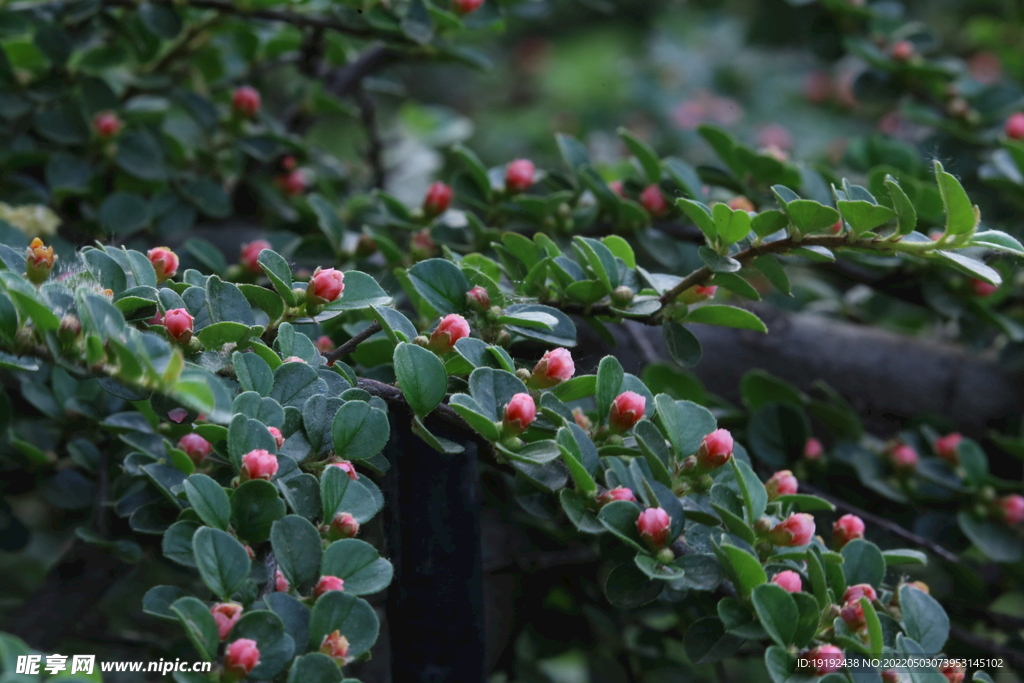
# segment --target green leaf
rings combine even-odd
[[[181,189],[182,195],[202,213],[213,218],[227,218],[231,213],[231,204],[230,199],[221,184],[207,178],[199,178],[183,185]]]
[[[625,128],[619,128],[617,132],[620,137],[640,164],[646,175],[648,184],[655,184],[659,182],[661,177],[661,173],[660,160],[654,151],[644,142]]]
[[[316,580],[323,555],[321,537],[316,528],[305,518],[295,515],[288,515],[273,523],[270,534],[271,545],[279,568],[293,587],[303,590]],[[324,522],[329,523],[329,519]]]
[[[755,587],[751,594],[752,604],[764,629],[777,644],[784,647],[793,644],[795,637],[800,615],[799,610],[792,596],[783,588],[777,585],[769,583],[764,583]]]
[[[485,414],[484,409],[470,396],[466,394],[455,394],[451,397],[449,405],[476,431],[485,439],[492,442],[500,439],[500,429],[495,423],[494,418]]]
[[[789,218],[784,212],[772,209],[760,212],[751,219],[751,228],[758,237],[764,238],[786,228],[789,223]]]
[[[208,310],[211,323],[226,321],[239,323],[251,327],[255,324],[255,318],[251,307],[247,300],[238,287],[231,283],[225,282],[215,275],[211,275],[207,280],[206,287],[206,306]]]
[[[489,199],[492,193],[492,189],[487,169],[480,160],[475,153],[458,143],[452,148],[452,152],[462,163],[466,168],[470,176],[476,185],[485,198]]]
[[[607,420],[614,399],[619,395],[624,375],[622,367],[618,360],[613,356],[605,356],[600,362],[597,373],[596,388],[596,397],[598,416],[602,424]]]
[[[104,230],[113,235],[122,236],[135,231],[148,225],[150,221],[150,208],[148,203],[139,195],[123,192],[114,192],[107,197],[100,206],[98,214],[99,222]]]
[[[521,380],[510,372],[488,368],[478,368],[470,375],[469,384],[470,393],[480,408],[495,421],[502,419],[504,408],[516,393],[527,393],[527,389]]]
[[[843,572],[848,585],[867,583],[877,588],[885,577],[886,563],[881,551],[876,545],[863,539],[855,539],[844,546],[841,552],[844,559]]]
[[[312,608],[310,618],[310,649],[317,650],[325,637],[337,629],[349,642],[349,657],[357,657],[368,651],[376,640],[379,630],[379,623],[373,608],[361,599],[342,591],[330,591],[319,598]]]
[[[737,590],[744,596],[749,596],[756,587],[767,582],[767,576],[759,560],[746,551],[738,547],[726,544],[717,549],[725,556],[735,581]]]
[[[799,460],[802,455],[810,430],[809,420],[803,410],[786,403],[770,403],[758,408],[751,417],[748,429],[749,444],[755,456],[773,468],[780,469],[785,467],[787,463]]]
[[[183,566],[195,568],[197,565],[193,548],[193,538],[195,533],[200,527],[199,522],[182,520],[172,524],[164,534],[162,541],[162,551],[165,557]]]
[[[409,279],[418,294],[440,314],[458,313],[467,310],[466,294],[472,286],[457,265],[446,260],[434,258],[419,262],[409,269],[407,273]]]
[[[580,141],[569,135],[562,133],[556,133],[556,142],[562,157],[569,169],[575,174],[583,167],[588,166],[590,161],[586,148]]]
[[[231,508],[230,501],[227,494],[221,486],[211,478],[202,474],[193,474],[184,481],[184,488],[189,501],[202,521],[209,526],[226,531],[230,522]]]
[[[971,239],[970,246],[977,246],[1013,254],[1017,256],[1024,256],[1024,248],[1018,240],[1005,232],[995,230],[977,232]]]
[[[293,406],[300,409],[310,397],[323,391],[323,383],[317,374],[316,370],[306,363],[295,361],[281,364],[274,372],[274,384],[269,396],[284,406]]]
[[[744,638],[726,632],[722,621],[716,617],[707,616],[699,619],[691,624],[684,635],[683,642],[686,653],[690,660],[695,664],[708,664],[718,662],[732,657],[745,641]]]
[[[443,399],[447,391],[447,375],[443,363],[436,355],[424,348],[413,344],[403,343],[396,346],[393,357],[395,374],[404,396],[416,415],[423,417],[432,411]]]
[[[850,226],[854,234],[858,235],[875,229],[896,217],[895,212],[887,207],[862,200],[853,201],[841,200],[836,203],[839,210],[845,220]]]
[[[753,313],[745,309],[724,305],[706,304],[691,310],[685,319],[686,323],[702,323],[741,329],[747,329],[767,333],[767,326]]]
[[[332,434],[335,452],[338,457],[355,460],[368,458],[380,452],[386,444],[390,436],[390,427],[387,416],[383,411],[362,401],[347,401],[335,414],[332,426]]]
[[[681,458],[696,452],[701,442],[706,435],[715,430],[717,423],[712,413],[706,408],[691,401],[676,401],[666,394],[660,394],[655,397],[656,421],[671,444],[677,456]]]
[[[574,323],[566,314],[557,309],[539,304],[514,304],[504,308],[507,315],[517,316],[523,313],[530,312],[545,313],[555,318],[559,323],[551,330],[536,329],[508,324],[505,328],[512,333],[557,346],[571,347],[576,345],[576,331]]]
[[[286,634],[284,624],[278,615],[268,610],[247,610],[233,628],[228,638],[233,641],[242,638],[255,640],[260,654],[259,663],[250,673],[250,680],[269,681],[286,668],[291,661],[297,646],[290,636]]]
[[[797,199],[786,204],[785,209],[793,224],[803,234],[818,232],[830,227],[840,220],[840,215],[837,210],[814,201],[803,199]]]
[[[393,573],[393,568],[390,562],[379,557],[377,550],[371,544],[355,539],[343,539],[330,544],[324,553],[320,568],[321,575],[343,578],[345,592],[357,596],[368,595],[382,591],[390,584]]]
[[[254,353],[244,353],[236,351],[232,355],[233,366],[239,383],[244,391],[255,391],[262,396],[269,396],[274,385],[274,376],[268,364],[258,355]]]
[[[884,643],[882,627],[880,620],[876,611],[870,600],[866,597],[861,597],[859,602],[862,608],[869,637],[869,643],[870,651],[873,657],[880,657],[883,652]]]
[[[124,269],[111,257],[103,251],[98,249],[88,249],[81,253],[86,266],[102,287],[113,291],[116,296],[125,290],[127,286],[127,280]]]
[[[603,506],[598,514],[598,520],[607,529],[621,540],[637,550],[647,552],[648,548],[640,536],[636,526],[641,510],[637,504],[626,501],[616,501]]]
[[[254,545],[268,540],[273,523],[286,515],[286,507],[275,486],[266,480],[250,480],[240,485],[231,497],[232,517],[232,525],[240,538]]]
[[[715,242],[718,238],[718,233],[711,209],[702,203],[697,201],[681,198],[676,201],[677,205],[703,233],[709,243]]]
[[[242,323],[223,321],[206,326],[199,331],[198,338],[204,349],[211,351],[220,351],[225,344],[236,344],[247,338],[252,332],[250,327]]]
[[[899,589],[899,601],[903,622],[908,636],[918,642],[924,651],[930,653],[941,653],[949,636],[950,622],[946,612],[938,602],[928,594],[908,584],[902,584]]]
[[[784,506],[794,506],[798,509],[805,512],[829,510],[834,511],[836,506],[826,500],[815,496],[804,494],[789,494],[780,496],[774,499]]]
[[[712,208],[712,213],[717,233],[723,246],[727,246],[746,238],[751,229],[751,217],[746,211],[739,209],[734,210],[724,203],[717,203]]]
[[[294,663],[289,672],[288,683],[343,683],[343,675],[341,670],[333,660],[327,656],[318,652],[314,652],[296,658]]]
[[[763,515],[768,501],[767,491],[759,478],[749,464],[733,457],[730,461],[742,494],[747,512],[748,522],[752,524]]]
[[[917,213],[913,203],[891,175],[887,175],[884,181],[884,185],[888,189],[897,218],[898,234],[903,235],[908,235],[916,229],[917,221]]]
[[[121,136],[117,144],[116,164],[123,170],[139,179],[151,181],[160,181],[165,180],[167,176],[163,153],[158,140],[146,130],[140,129],[130,131]]]
[[[699,361],[702,355],[702,348],[696,336],[683,325],[674,321],[665,321],[663,325],[663,337],[669,354],[680,366],[687,368],[695,366]]]
[[[226,601],[239,589],[249,575],[251,563],[247,552],[240,542],[226,532],[208,527],[202,527],[195,531],[192,541],[195,561],[203,581],[214,594]]]
[[[940,193],[946,213],[946,225],[945,234],[956,235],[968,233],[975,229],[980,219],[980,213],[976,206],[972,205],[966,192],[958,180],[950,174],[944,171],[942,164],[937,159],[934,163],[934,170]]]
[[[190,641],[196,649],[201,658],[206,661],[211,661],[216,657],[219,641],[217,625],[209,607],[195,597],[187,596],[177,600],[170,606],[170,610],[175,614],[183,626]]]
[[[924,552],[908,549],[897,549],[893,550],[883,551],[883,556],[886,562],[887,567],[901,564],[905,565],[909,564],[914,565],[927,565],[927,556]]]
[[[259,254],[257,260],[263,271],[270,280],[274,288],[288,306],[295,306],[295,298],[292,288],[292,276],[291,269],[287,261],[278,253],[270,249],[264,249]]]
[[[618,565],[608,573],[604,581],[603,589],[606,597],[613,606],[625,609],[637,608],[652,601],[661,593],[664,584],[659,581],[653,581],[633,564]]]
[[[785,683],[797,672],[797,661],[795,655],[790,653],[787,649],[774,645],[767,648],[765,652],[765,664],[772,682],[773,683]]]
[[[1005,563],[1017,563],[1024,557],[1024,549],[1019,539],[1012,530],[1001,524],[997,524],[987,519],[980,519],[972,515],[969,511],[961,510],[957,515],[958,526],[982,553],[994,561]]]
[[[307,197],[307,201],[317,218],[318,226],[328,240],[335,251],[339,249],[344,239],[346,228],[337,211],[322,195],[313,193]]]

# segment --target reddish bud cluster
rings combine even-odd
[[[839,518],[833,525],[833,543],[836,549],[840,549],[853,540],[863,538],[865,530],[865,524],[861,518],[852,514],[848,514]]]
[[[250,118],[254,117],[259,111],[261,107],[261,96],[258,90],[250,86],[241,86],[234,91],[232,95],[232,107],[235,112],[243,117]]]
[[[179,259],[177,255],[167,247],[157,247],[147,251],[147,257],[152,265],[156,274],[158,283],[161,283],[175,275],[179,266]]]
[[[430,336],[427,348],[439,354],[447,353],[453,350],[457,340],[470,336],[470,327],[465,318],[457,314],[449,314],[441,319],[439,323]]]
[[[646,408],[646,397],[631,391],[626,391],[616,397],[612,403],[608,419],[609,425],[613,432],[619,433],[626,432],[642,419]]]
[[[698,469],[705,472],[717,469],[725,464],[733,457],[734,441],[730,432],[725,429],[717,429],[704,437],[696,453],[696,464]]]
[[[256,479],[270,480],[276,473],[278,469],[278,461],[276,457],[268,451],[264,449],[257,449],[245,454],[242,458],[242,464],[240,470],[240,482]]]
[[[555,349],[547,351],[533,369],[529,382],[529,386],[543,389],[552,387],[571,378],[576,370],[571,354],[567,349],[559,347]]]
[[[452,188],[442,182],[435,182],[429,188],[425,196],[423,204],[423,211],[427,218],[433,218],[445,212],[449,207],[454,196],[454,192]]]
[[[505,408],[503,418],[504,432],[509,435],[517,435],[525,431],[536,418],[536,407],[533,399],[528,393],[518,393],[513,396]]]
[[[200,435],[195,433],[190,433],[181,437],[178,443],[179,448],[186,453],[193,462],[197,464],[201,463],[213,450],[212,444]]]
[[[167,310],[163,318],[163,325],[169,337],[175,341],[182,344],[186,344],[191,340],[194,327],[194,318],[186,309],[182,308]]]
[[[814,535],[815,525],[813,516],[806,513],[795,513],[779,523],[768,532],[768,538],[775,545],[787,547],[795,547],[809,544]]]
[[[665,546],[670,532],[671,520],[667,512],[663,508],[653,507],[643,511],[638,518],[636,523],[637,529],[641,537],[651,549],[658,550]]]
[[[782,470],[774,474],[765,484],[769,500],[773,500],[778,497],[784,495],[791,495],[797,493],[798,489],[798,481],[790,470]]]

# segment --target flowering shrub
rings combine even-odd
[[[131,530],[115,538],[104,521],[81,526],[79,537],[133,562],[143,558],[137,537],[158,536],[163,558],[198,575],[201,586],[154,585],[142,601],[147,615],[178,625],[199,658],[217,664],[210,680],[339,681],[370,656],[381,627],[370,597],[388,588],[395,572],[373,529],[387,500],[377,484],[397,462],[384,454],[398,432],[451,457],[475,441],[543,521],[563,534],[598,540],[603,601],[624,611],[659,602],[689,611],[679,656],[690,666],[721,662],[752,641],[772,681],[963,680],[963,670],[923,666],[902,673],[855,663],[862,657],[936,657],[947,649],[951,619],[925,586],[892,569],[927,563],[925,552],[876,545],[873,521],[816,492],[811,482],[845,466],[869,490],[897,505],[954,509],[956,525],[978,553],[1000,564],[1022,561],[1020,485],[994,477],[977,441],[922,425],[887,441],[870,437],[841,396],[823,387],[824,400],[756,370],[743,379],[744,410],[681,398],[665,377],[698,363],[702,352],[693,324],[768,333],[758,312],[737,299],[758,300],[771,288],[788,296],[794,267],[849,258],[926,268],[979,297],[996,296],[1024,249],[1014,236],[986,225],[960,180],[938,161],[911,174],[879,161],[848,178],[794,162],[773,143],[756,150],[717,126],[697,129],[718,160],[713,170],[659,154],[637,134],[620,129],[630,169],[608,178],[579,139],[557,134],[562,164],[544,169],[524,158],[488,168],[469,147],[453,146],[451,174],[433,183],[413,210],[384,191],[354,192],[332,157],[285,133],[299,118],[338,108],[340,95],[318,90],[319,66],[306,64],[296,111],[270,108],[250,71],[221,74],[235,58],[258,65],[301,47],[293,30],[308,29],[311,52],[343,52],[322,37],[332,32],[379,40],[408,60],[430,55],[472,61],[449,40],[459,29],[498,22],[495,3],[459,0],[449,10],[418,1],[400,7],[244,8],[218,3],[46,3],[5,9],[2,16],[31,32],[42,60],[0,61],[3,118],[33,145],[32,157],[0,168],[1,186],[18,200],[35,192],[6,189],[34,173],[45,181],[37,199],[61,214],[63,228],[46,231],[0,222],[0,368],[13,379],[4,393],[36,407],[54,426],[53,455],[24,438],[20,415],[0,422],[18,469],[56,481],[96,479],[98,521],[112,510]],[[636,321],[658,329],[673,365],[632,375],[613,354],[601,357],[592,373],[578,346],[578,320],[603,327]],[[286,232],[246,242],[230,254],[197,237],[175,249],[161,245],[199,220],[231,217],[244,187]],[[232,29],[245,57],[220,53],[198,69],[221,86],[212,92],[168,77],[216,22],[235,13],[251,15]],[[910,38],[877,45],[850,39],[873,65],[911,78],[950,80]],[[123,87],[88,40],[64,48],[65,38],[92,32],[118,43],[139,83]],[[676,258],[667,224],[691,227],[692,259]],[[1017,160],[1020,121],[1010,117],[1000,146]],[[139,45],[110,33],[120,21],[144,27]],[[868,7],[829,4],[839,15],[870,18]],[[991,321],[1014,334],[1010,312],[988,311]],[[25,652],[32,644],[4,635],[3,652]],[[972,126],[967,103],[949,113]],[[70,415],[88,425],[60,431]],[[51,77],[70,86],[53,94]],[[811,415],[825,427],[811,435]]]

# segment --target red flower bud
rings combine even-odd
[[[423,207],[424,214],[429,218],[433,218],[447,211],[450,205],[454,195],[452,188],[442,182],[435,182],[429,188],[424,198]]]
[[[958,465],[959,459],[958,448],[963,438],[961,434],[953,432],[935,440],[935,450],[938,456],[952,465]]]
[[[173,251],[166,247],[157,247],[147,251],[147,256],[156,273],[158,284],[175,276],[179,264],[179,258]]]
[[[644,209],[653,217],[658,217],[665,213],[669,207],[657,183],[645,188],[640,195],[640,202]]]
[[[906,444],[899,443],[893,446],[890,450],[889,455],[893,466],[896,470],[907,471],[915,469],[918,462],[918,455],[915,449]]]
[[[901,679],[899,672],[894,669],[885,669],[881,674],[881,676],[883,683],[899,683]]]
[[[569,379],[574,375],[575,369],[574,363],[570,352],[564,348],[558,348],[547,351],[533,369],[529,383],[531,387],[549,388]]]
[[[704,437],[696,455],[696,463],[698,468],[705,471],[717,469],[728,462],[733,455],[734,441],[730,432],[725,429],[717,429]]]
[[[187,454],[194,463],[199,464],[212,452],[213,448],[211,444],[204,438],[198,434],[194,433],[190,433],[181,437],[178,443],[179,448]]]
[[[240,115],[247,118],[251,118],[257,114],[261,107],[261,96],[258,90],[250,86],[241,86],[234,91],[232,97],[232,106],[235,112]]]
[[[847,602],[841,609],[840,616],[850,630],[856,632],[864,628],[866,624],[863,609],[859,600]]]
[[[261,273],[262,269],[258,261],[258,257],[261,251],[272,248],[272,246],[267,240],[259,239],[247,244],[243,244],[241,252],[240,262],[249,272],[256,273]]]
[[[488,292],[483,286],[475,286],[467,292],[466,298],[467,303],[470,308],[479,312],[487,311],[490,307],[490,297]]]
[[[45,246],[41,238],[35,237],[27,249],[26,260],[26,277],[34,284],[39,285],[46,281],[53,269],[56,258],[52,246]]]
[[[837,671],[843,667],[845,662],[845,657],[841,649],[833,645],[826,644],[804,652],[800,654],[799,658],[810,662],[810,669],[818,676],[822,676]]]
[[[646,397],[631,391],[626,391],[615,398],[610,409],[608,420],[612,431],[618,433],[626,432],[643,418],[646,407]]]
[[[334,301],[341,297],[345,287],[344,282],[344,273],[333,268],[323,269],[318,267],[309,282],[307,288],[307,303],[314,305],[323,305]]]
[[[234,626],[242,616],[243,606],[237,603],[220,603],[211,607],[211,612],[217,625],[218,631],[218,636],[220,640],[225,640]]]
[[[858,602],[861,597],[866,597],[872,602],[878,599],[876,590],[869,584],[864,583],[860,584],[856,584],[847,588],[843,595],[842,601],[844,605],[851,602]]]
[[[277,569],[275,576],[275,591],[288,593],[290,589],[290,584],[287,579],[281,571]]]
[[[328,536],[329,540],[338,540],[356,537],[360,529],[360,525],[356,519],[348,512],[340,512],[335,514],[330,523],[328,530]]]
[[[620,197],[625,197],[623,184],[620,180],[616,180],[609,183],[608,184],[609,189],[615,194]]]
[[[833,526],[833,543],[836,549],[840,549],[853,540],[863,538],[865,530],[865,525],[862,519],[853,514],[846,514],[838,519]]]
[[[616,487],[605,492],[596,499],[598,504],[602,506],[615,501],[623,501],[636,502],[636,498],[631,490],[625,487]]]
[[[336,347],[331,338],[326,335],[321,335],[314,343],[314,345],[321,354],[326,355],[333,351]]]
[[[307,178],[305,172],[301,169],[296,169],[284,174],[280,175],[274,180],[279,187],[287,196],[297,196],[302,194],[307,189]]]
[[[786,570],[775,575],[772,579],[772,583],[780,586],[789,592],[794,593],[802,592],[802,580],[800,576],[796,571]]]
[[[834,235],[838,235],[843,231],[844,223],[842,219],[833,224],[829,229],[830,233]]]
[[[484,0],[452,0],[452,7],[457,14],[462,15],[467,15],[477,10],[483,4]]]
[[[535,419],[536,415],[536,408],[533,398],[527,393],[517,393],[511,399],[504,409],[503,422],[506,434],[517,435],[526,430]]]
[[[814,437],[809,437],[805,444],[803,454],[804,458],[811,460],[817,460],[823,455],[824,449],[821,441]]]
[[[436,245],[431,235],[429,228],[425,228],[411,235],[410,250],[417,260],[429,258],[436,251]]]
[[[512,162],[507,166],[505,180],[506,189],[510,192],[522,192],[529,189],[534,183],[535,167],[531,161],[524,159],[520,159]]]
[[[348,663],[349,642],[345,636],[341,635],[340,630],[335,630],[323,638],[319,652],[328,656],[341,666]]]
[[[589,417],[585,414],[581,408],[577,407],[572,410],[573,418],[576,424],[583,430],[588,431],[592,428],[593,424]]]
[[[259,479],[270,480],[276,473],[278,469],[278,461],[276,457],[264,449],[256,449],[244,455],[242,461],[240,477],[240,481],[244,482],[253,479]]]
[[[123,123],[115,113],[111,111],[105,111],[97,113],[93,119],[93,128],[97,136],[101,138],[112,138],[122,129]]]
[[[1007,137],[1012,139],[1019,140],[1024,139],[1024,113],[1018,112],[1010,116],[1005,123],[1004,132]]]
[[[970,285],[976,295],[983,298],[990,296],[997,291],[998,287],[982,280],[975,278],[971,278]]]
[[[815,523],[812,515],[805,513],[794,513],[771,529],[768,535],[769,540],[775,545],[787,547],[794,547],[806,545],[812,540],[815,530]]]
[[[313,594],[314,598],[318,598],[324,594],[331,591],[344,591],[344,580],[335,576],[326,575],[321,576],[314,589]]]
[[[228,645],[225,651],[224,664],[225,672],[234,678],[245,678],[259,663],[261,657],[255,640],[243,638],[234,641]]]
[[[943,676],[947,679],[948,683],[962,683],[965,678],[965,670],[963,666],[948,664],[939,669]]]
[[[1006,524],[1011,525],[1017,525],[1024,521],[1024,497],[1017,494],[1011,494],[998,499],[996,503]]]
[[[914,44],[906,40],[901,40],[892,45],[891,54],[894,59],[901,61],[907,61],[914,55],[915,51]]]
[[[652,507],[643,511],[638,518],[636,523],[638,532],[651,549],[658,550],[665,546],[670,532],[671,520],[667,512],[663,508]]]
[[[350,461],[346,460],[341,460],[341,461],[329,464],[328,467],[336,467],[342,470],[351,480],[358,480],[358,475],[354,467]]]
[[[278,428],[271,426],[266,428],[274,439],[278,449],[280,449],[283,445],[285,440],[282,433]]]
[[[194,319],[185,308],[182,308],[168,310],[164,315],[163,324],[168,335],[174,340],[182,344],[186,344],[191,340],[194,327]]]
[[[798,489],[798,481],[791,471],[787,470],[783,470],[775,473],[766,483],[765,487],[767,491],[769,500],[773,500],[778,497],[784,495],[791,495],[797,493]]]
[[[470,332],[469,323],[459,314],[449,314],[441,319],[439,323],[430,336],[427,348],[437,353],[443,354],[451,351],[458,340],[469,336]]]

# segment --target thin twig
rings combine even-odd
[[[334,350],[327,354],[325,357],[330,364],[339,359],[343,356],[352,352],[357,348],[359,344],[382,330],[380,322],[374,321],[366,328]]]
[[[881,528],[892,534],[918,546],[925,548],[942,559],[952,564],[960,564],[960,558],[954,553],[935,542],[918,535],[883,517],[876,515],[828,494],[802,481],[800,485],[802,491],[827,500],[843,511],[854,514],[873,525]]]

